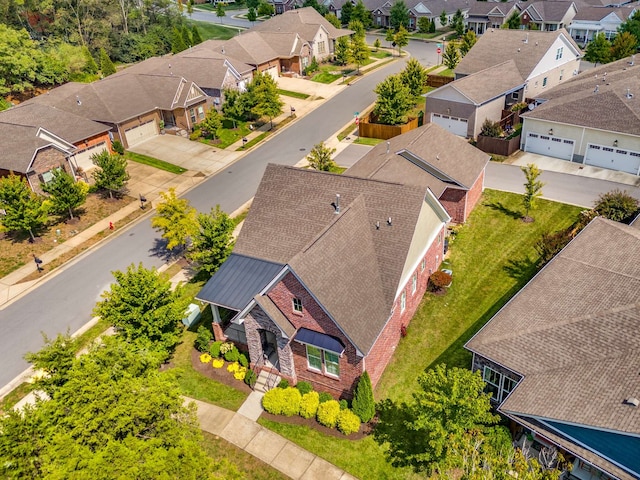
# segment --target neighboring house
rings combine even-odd
[[[475,0],[470,3],[465,22],[466,29],[473,31],[478,35],[484,34],[487,30],[492,28],[496,29],[501,27],[514,12],[520,13],[520,8],[516,2],[502,2],[498,3],[485,1]]]
[[[72,144],[73,148],[70,152],[69,162],[73,168],[69,169],[69,173],[79,174],[94,168],[91,156],[104,150],[111,151],[111,141],[109,135],[110,127],[41,103],[29,101],[0,112],[0,123],[13,125],[40,128],[55,135],[54,144],[66,152],[68,144]],[[0,169],[9,170],[3,165],[5,160],[10,157],[16,148],[16,143],[21,142],[24,138],[22,134],[18,137],[0,143]],[[41,170],[37,165],[18,170],[25,175],[31,167],[40,175],[47,170]],[[60,162],[56,161],[56,168]],[[32,135],[28,132],[27,137]],[[67,163],[66,159],[63,163]]]
[[[428,188],[444,207],[453,223],[464,223],[480,198],[484,187],[485,168],[489,160],[489,155],[472,146],[465,140],[453,135],[437,125],[432,123],[390,139],[385,143],[379,144],[347,170],[346,174],[376,180],[402,183]]]
[[[175,129],[189,131],[205,117],[208,97],[195,83],[179,76],[168,74],[138,74],[133,73],[126,75],[114,75],[89,84],[70,82],[28,101],[51,106],[60,110],[107,125],[111,128],[111,133],[127,148],[159,134],[159,123],[162,119],[166,125],[173,125]]]
[[[567,27],[571,22],[577,13],[577,9],[575,3],[571,1],[539,1],[527,5],[522,11],[520,15],[521,25],[525,28],[533,29],[543,31],[556,31]]]
[[[538,106],[523,115],[524,123],[522,131],[522,150],[593,166],[622,171],[636,175],[640,174],[640,67],[632,57],[592,69],[537,97]]]
[[[549,451],[558,448],[573,466],[568,477],[575,479],[610,479],[631,480],[640,478],[640,264],[640,229],[597,217],[585,228],[518,293],[464,346],[473,353],[473,370],[480,370],[499,412],[512,421],[511,427],[520,446],[525,442],[534,456],[543,448]]]
[[[534,98],[541,92],[559,84],[578,72],[581,51],[565,30],[561,29],[553,32],[500,29],[491,29],[481,36],[473,47],[460,62],[454,71],[456,79],[502,64],[506,61],[513,60],[518,71],[526,82],[524,94],[526,98]]]
[[[440,15],[444,11],[447,17],[447,26],[458,9],[459,9],[465,18],[469,9],[469,0],[410,0],[405,2],[409,12],[409,30],[416,30],[418,21],[422,16],[435,21],[436,28],[443,28],[443,26],[440,21]],[[372,13],[374,25],[386,28],[390,27],[390,12],[396,0],[380,0],[366,4]]]
[[[637,2],[636,4],[620,7],[584,7],[579,9],[571,24],[568,28],[569,33],[576,42],[584,46],[598,34],[603,33],[608,40],[612,40],[616,36],[619,26],[637,11]]]
[[[476,138],[480,131],[485,120],[498,121],[503,117],[503,111],[509,109],[511,105],[522,102],[526,83],[516,67],[514,60],[509,60],[501,64],[465,76],[426,94],[425,109],[425,118],[427,122],[437,124],[454,134],[463,137]]]
[[[69,158],[73,153],[75,149],[74,145],[58,137],[54,134],[41,127],[28,126],[9,123],[3,123],[0,119],[0,144],[2,151],[0,163],[0,177],[9,176],[12,172],[25,178],[33,191],[42,194],[41,183],[46,183],[53,178],[53,170],[60,168],[75,176],[76,172]]]
[[[269,3],[274,6],[275,14],[277,15],[285,13],[285,12],[303,7],[303,0],[269,0]]]

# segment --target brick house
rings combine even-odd
[[[452,134],[436,124],[430,123],[419,128],[395,137],[384,143],[380,143],[346,171],[351,175],[384,181],[400,182],[428,188],[445,208],[453,223],[464,223],[480,198],[483,190],[485,169],[490,157],[460,137]]]
[[[265,172],[232,254],[198,294],[197,298],[213,306],[215,339],[229,339],[247,348],[253,368],[271,368],[293,383],[308,381],[316,390],[329,392],[338,397],[350,397],[356,379],[366,370],[376,386],[401,336],[402,326],[408,325],[426,289],[429,274],[437,269],[443,257],[444,233],[449,216],[428,187],[349,175],[341,175],[269,164]]]

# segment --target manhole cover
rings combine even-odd
[[[307,150],[305,149],[307,148],[301,148],[298,150],[303,151]]]

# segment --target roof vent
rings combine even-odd
[[[538,45],[538,41],[536,41],[535,44],[536,48]]]
[[[527,33],[524,40],[523,39],[523,43],[528,44],[528,33]]]
[[[334,206],[335,214],[339,214],[340,212],[340,194],[336,194],[336,198],[334,203],[332,204],[333,208]]]
[[[631,59],[629,63],[629,65],[633,66],[635,61],[635,55],[633,55],[632,54]]]
[[[629,99],[633,98],[634,94],[630,92],[630,89],[628,88],[627,87],[626,98]]]
[[[76,96],[76,102],[78,106],[81,106],[82,104],[82,102],[80,98],[78,97],[80,96]]]
[[[389,154],[390,152],[390,143],[388,140],[386,143],[386,153]]]
[[[624,402],[625,404],[637,407],[640,405],[640,400],[634,397],[631,397],[624,400]]]
[[[377,220],[375,226],[377,231],[378,230],[380,229],[380,222],[378,221]]]
[[[600,86],[596,85],[594,91],[594,93],[598,93],[599,91],[599,87]]]
[[[390,217],[388,217],[387,221],[387,225],[390,226],[392,226],[392,218]]]

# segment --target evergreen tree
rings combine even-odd
[[[175,26],[172,31],[171,40],[171,51],[175,54],[183,51],[187,49],[187,45],[184,41],[184,37],[182,35],[181,31]]]
[[[41,370],[46,374],[38,379],[36,383],[37,388],[44,390],[51,398],[56,389],[66,383],[69,371],[73,365],[78,347],[78,341],[70,336],[69,331],[64,335],[60,334],[54,339],[50,339],[46,334],[42,333],[45,346],[39,351],[35,353],[27,353],[24,358],[34,366],[36,370]]]
[[[611,43],[606,38],[605,33],[599,33],[594,36],[591,42],[588,43],[586,47],[584,59],[595,64],[599,63],[603,64],[611,62]]]
[[[457,9],[451,20],[451,27],[455,30],[458,37],[462,36],[464,32],[464,17],[460,9]]]
[[[189,28],[185,25],[183,25],[181,29],[181,35],[185,44],[188,48],[192,46],[193,46],[193,42],[191,38],[191,34]]]
[[[521,24],[519,13],[515,10],[508,18],[505,24],[506,28],[511,29],[519,29]]]
[[[377,117],[379,123],[390,125],[399,125],[407,122],[407,114],[414,105],[409,89],[403,82],[399,74],[388,76],[383,82],[377,85],[374,91],[378,95],[373,112]]]
[[[400,27],[409,28],[409,11],[404,1],[405,0],[395,0],[395,1],[390,10],[390,26],[397,32]]]
[[[344,36],[338,38],[336,42],[335,50],[336,62],[340,65],[347,65],[350,61],[350,47],[348,37]]]
[[[454,70],[460,61],[460,54],[458,49],[454,43],[449,43],[446,48],[442,56],[443,62],[449,69]]]
[[[381,48],[381,43],[379,38],[376,38],[373,45],[376,52]]]
[[[43,197],[34,193],[24,179],[11,173],[8,177],[0,178],[0,208],[4,210],[5,214],[0,216],[0,222],[4,228],[10,231],[21,231],[29,233],[31,241],[35,241],[35,237],[34,233],[39,229],[47,222],[49,205],[45,202]]]
[[[640,41],[640,10],[636,10],[634,14],[630,17],[618,27],[618,35],[626,32],[629,33],[635,37],[637,41]]]
[[[353,9],[352,15],[350,20],[356,20],[360,21],[365,29],[370,28],[372,23],[372,17],[371,13],[364,4],[362,0],[358,0],[356,4]]]
[[[395,46],[394,43],[394,31],[390,28],[386,30],[385,35],[385,41],[389,42],[390,46]]]
[[[349,23],[348,28],[354,32],[352,36],[353,37],[360,37],[365,40],[366,34],[366,33],[365,29],[363,25],[359,20],[354,19]]]
[[[435,20],[433,17],[430,22],[429,33],[435,33],[436,31],[436,27]]]
[[[341,9],[341,16],[340,20],[343,25],[348,25],[352,18],[353,9],[353,5],[350,0],[347,0]]]
[[[112,74],[116,73],[116,69],[114,65],[109,56],[104,48],[101,47],[99,57],[100,55],[100,69],[103,76],[106,77]]]
[[[352,411],[359,417],[361,421],[365,423],[371,420],[375,414],[375,402],[373,394],[372,385],[368,373],[365,371],[359,378],[352,403]]]
[[[73,211],[86,202],[89,186],[83,182],[76,182],[72,176],[62,169],[57,169],[53,171],[53,178],[50,182],[42,184],[42,190],[50,195],[53,205],[53,210],[57,213],[68,213],[71,220],[74,218]]]
[[[448,17],[446,12],[443,8],[443,10],[440,15],[439,18],[441,28],[443,28],[447,25],[448,21]]]
[[[151,220],[152,227],[161,232],[161,236],[167,241],[167,249],[171,250],[179,246],[185,248],[188,244],[190,240],[197,231],[197,211],[189,203],[187,199],[176,197],[175,188],[171,187],[167,192],[160,192],[162,200],[156,207],[156,214]]]
[[[91,53],[87,47],[83,45],[82,50],[83,56],[85,60],[85,64],[84,69],[85,72],[91,74],[96,74],[98,71],[98,67]]]
[[[460,44],[460,53],[463,58],[470,50],[477,41],[477,38],[475,33],[473,30],[469,30],[463,35],[462,40]]]
[[[233,219],[216,205],[216,208],[211,210],[209,214],[199,214],[197,218],[198,230],[193,236],[192,243],[187,254],[188,258],[197,265],[198,272],[205,275],[208,279],[214,274],[231,253],[234,244],[233,233],[235,226]]]
[[[257,15],[255,9],[252,7],[248,8],[247,19],[248,20],[253,24],[257,19]]]
[[[394,36],[394,42],[398,48],[398,52],[400,57],[402,54],[402,47],[408,45],[409,41],[409,35],[407,30],[402,26],[400,26]]]
[[[404,70],[400,73],[402,81],[408,88],[411,95],[416,96],[421,95],[426,85],[427,77],[427,72],[417,59],[413,58],[407,62]]]
[[[360,71],[360,66],[363,65],[370,55],[369,47],[366,44],[364,36],[357,35],[353,35],[350,46],[350,59],[356,64],[358,75]]]
[[[636,53],[638,45],[638,39],[632,34],[628,32],[622,32],[617,35],[612,42],[611,53],[613,60],[618,60],[632,55]]]
[[[429,33],[430,29],[431,21],[428,17],[420,17],[418,20],[418,29],[419,33],[423,33],[424,34]]]
[[[191,37],[193,45],[198,45],[198,44],[202,43],[202,39],[200,35],[199,31],[195,24],[192,26],[191,33]]]
[[[122,189],[126,184],[130,177],[127,171],[127,162],[126,157],[115,154],[110,154],[107,150],[91,156],[92,162],[100,168],[91,173],[98,188],[108,190],[110,198],[113,198],[113,192]]]

